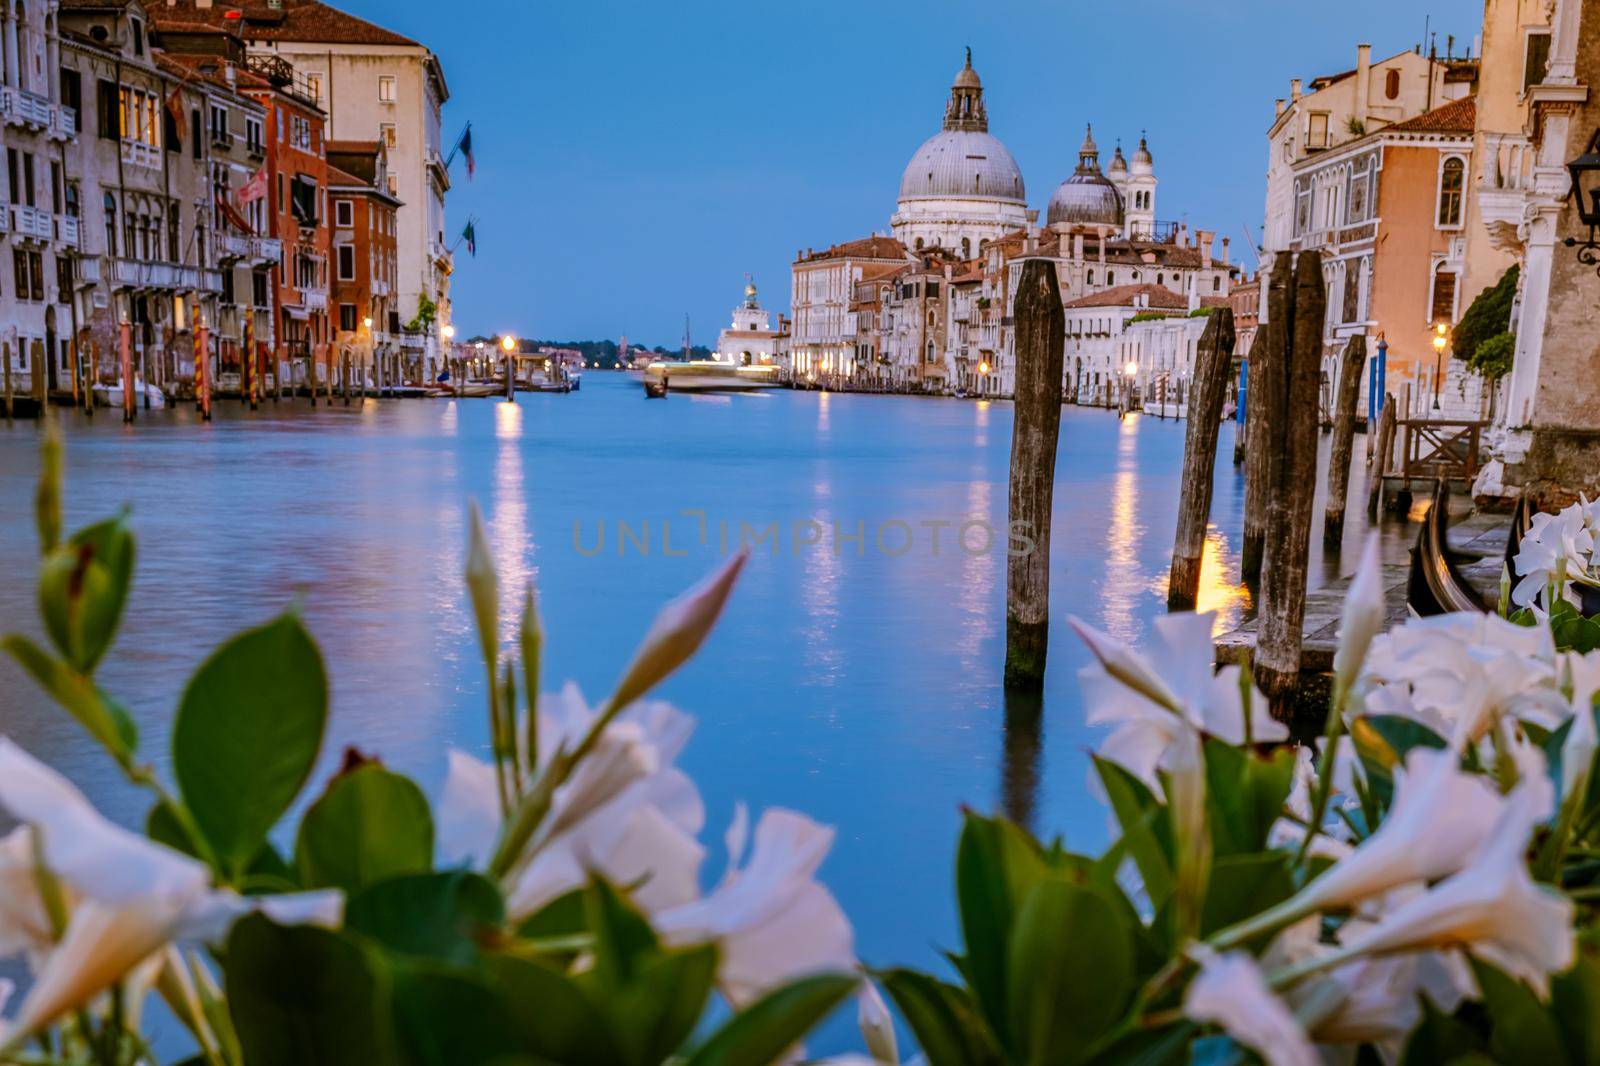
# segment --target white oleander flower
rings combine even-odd
[[[1074,617],[1068,620],[1098,661],[1080,671],[1089,725],[1112,725],[1112,731],[1099,748],[1100,755],[1126,769],[1153,788],[1158,784],[1157,769],[1165,767],[1182,728],[1191,727],[1231,744],[1243,744],[1247,738],[1240,670],[1235,666],[1214,671],[1212,635],[1216,613],[1164,615],[1154,621],[1156,647],[1149,657]],[[1259,743],[1287,740],[1288,728],[1271,717],[1266,699],[1251,685],[1249,738]]]
[[[869,980],[863,982],[861,990],[858,994],[858,1025],[873,1062],[898,1066],[899,1060],[897,1040],[892,1016],[881,994],[874,983]]]
[[[1413,620],[1375,639],[1363,673],[1365,711],[1370,714],[1394,714],[1413,718],[1449,739],[1475,741],[1487,734],[1499,719],[1508,715],[1554,729],[1571,710],[1556,687],[1557,663],[1553,639],[1548,627],[1521,627],[1494,615],[1461,613]]]
[[[678,946],[716,941],[719,948],[718,985],[735,1007],[747,1005],[777,986],[804,976],[827,972],[844,973],[856,970],[852,928],[833,896],[814,876],[832,845],[834,831],[790,810],[766,810],[756,827],[749,862],[741,867],[749,818],[741,804],[727,835],[729,866],[723,881],[703,898],[656,914],[654,923],[665,941]]]
[[[704,850],[696,838],[704,823],[704,808],[693,782],[672,764],[693,732],[694,719],[657,700],[632,705],[607,726],[594,747],[555,794],[549,813],[508,874],[507,913],[519,919],[587,882],[596,872],[615,884],[629,886],[631,898],[649,914],[696,899]],[[452,750],[438,814],[441,862],[481,866],[489,859],[501,830],[501,814],[493,766]],[[538,721],[540,772],[547,770],[558,749],[574,750],[596,717],[575,686],[568,685],[561,693],[541,698]]]
[[[1374,639],[1382,632],[1386,614],[1382,583],[1382,573],[1378,534],[1374,531],[1367,538],[1359,565],[1344,602],[1334,663],[1335,683],[1339,692],[1347,692],[1355,685]]]
[[[1503,804],[1485,843],[1467,866],[1434,887],[1385,913],[1371,928],[1348,939],[1345,949],[1353,953],[1380,954],[1457,947],[1530,984],[1542,998],[1548,995],[1549,975],[1566,970],[1575,960],[1572,900],[1533,881],[1526,866],[1526,851],[1535,826],[1550,815],[1554,790],[1547,777],[1525,777]]]
[[[1201,969],[1184,993],[1183,1013],[1195,1022],[1218,1024],[1236,1041],[1258,1053],[1269,1066],[1320,1066],[1320,1060],[1307,1035],[1282,998],[1270,992],[1255,961],[1246,952],[1215,953],[1208,950],[1200,954]]]
[[[1344,907],[1408,883],[1434,880],[1459,871],[1482,846],[1504,801],[1483,776],[1462,772],[1456,754],[1418,747],[1409,754],[1403,771],[1396,769],[1396,796],[1392,807],[1378,829],[1357,848],[1309,884],[1297,898],[1307,910]]]
[[[212,891],[208,869],[194,859],[106,821],[72,783],[0,736],[0,809],[23,825],[0,846],[0,884],[7,898],[0,908],[0,951],[27,953],[35,979],[1,1043],[13,1042],[41,1029],[124,978],[176,939],[220,940],[237,917],[258,909],[283,922],[317,921],[337,923],[342,915],[342,894],[326,892],[244,899],[229,891]],[[42,888],[46,876],[59,889],[66,923],[57,936]]]
[[[1591,564],[1595,546],[1593,525],[1587,510],[1582,505],[1572,505],[1558,514],[1540,513],[1534,514],[1529,528],[1522,538],[1520,551],[1513,560],[1515,570],[1520,579],[1512,591],[1512,601],[1519,606],[1530,607],[1537,603],[1547,610],[1553,605],[1545,601],[1558,572],[1563,575],[1562,587],[1557,594],[1571,602],[1577,602],[1571,588],[1573,575],[1587,572]]]

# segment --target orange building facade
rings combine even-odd
[[[327,143],[332,229],[331,317],[336,347],[374,381],[394,381],[401,374],[399,341],[400,317],[397,301],[397,213],[402,203],[388,192],[386,153],[382,141],[359,142],[331,141]]]

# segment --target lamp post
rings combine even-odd
[[[501,346],[504,356],[506,380],[506,401],[515,403],[514,390],[515,366],[514,355],[518,346],[517,339],[508,333],[502,337]]]
[[[1577,247],[1577,257],[1580,263],[1595,267],[1600,274],[1600,217],[1600,128],[1591,137],[1584,153],[1567,164],[1571,182],[1571,193],[1580,222],[1588,228],[1587,238],[1582,241],[1569,237],[1564,242],[1567,247]]]
[[[1433,410],[1440,410],[1440,392],[1442,373],[1442,360],[1449,341],[1447,324],[1441,322],[1436,325],[1432,341],[1436,354],[1436,366],[1434,380],[1434,389]]]

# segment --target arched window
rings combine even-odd
[[[1165,279],[1164,274],[1158,273],[1156,281],[1156,285],[1165,285]]]
[[[920,250],[923,248],[924,244],[923,238],[919,237],[915,239],[915,249]]]
[[[1444,161],[1440,172],[1438,204],[1438,225],[1442,227],[1452,227],[1461,225],[1462,195],[1463,195],[1465,163],[1460,157],[1450,157]]]
[[[1434,324],[1444,323],[1448,324],[1454,320],[1455,301],[1457,274],[1453,271],[1448,269],[1442,263],[1434,272],[1430,319]]]
[[[1393,100],[1399,96],[1401,77],[1398,69],[1391,69],[1386,73],[1385,86],[1385,94],[1388,99]]]
[[[1213,292],[1215,293],[1220,292],[1220,276],[1215,276],[1213,279]]]
[[[1095,284],[1095,273],[1092,269],[1088,270],[1086,280],[1087,284],[1091,286]]]
[[[968,259],[971,257],[971,243],[970,238],[964,237],[961,240],[962,259]]]
[[[1114,276],[1114,271],[1108,270],[1106,273],[1106,285],[1109,287],[1115,285]]]

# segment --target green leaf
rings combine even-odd
[[[235,878],[259,851],[272,827],[293,802],[314,766],[327,717],[327,683],[321,656],[310,635],[296,617],[289,614],[232,638],[208,659],[190,681],[184,693],[173,730],[173,764],[183,799],[208,841],[224,877]]]
[[[716,946],[708,945],[662,953],[643,962],[633,982],[608,1006],[614,1032],[631,1066],[656,1066],[680,1050],[692,1034],[711,997],[718,958]]]
[[[1072,1063],[1119,1020],[1134,989],[1134,950],[1132,932],[1124,926],[1119,910],[1095,888],[1068,883],[1064,878],[1048,878],[1032,891],[1017,916],[1010,944],[1008,1041],[1016,1061],[1034,1064]]]
[[[604,881],[595,880],[585,889],[584,902],[587,925],[595,939],[595,973],[605,988],[614,991],[634,980],[641,966],[659,951],[657,939],[647,920]]]
[[[957,897],[965,945],[965,969],[979,1006],[998,1033],[1006,1023],[1007,952],[1015,913],[1032,889],[1046,876],[1049,868],[1036,842],[1022,830],[1007,821],[968,813],[958,845],[956,872]]]
[[[1482,993],[1483,1003],[1493,1023],[1490,1039],[1490,1049],[1496,1061],[1538,1063],[1542,1066],[1564,1066],[1569,1060],[1554,1016],[1526,984],[1485,963],[1473,958],[1473,969]]]
[[[1115,1063],[1119,1066],[1189,1066],[1191,1059],[1191,1047],[1196,1044],[1196,1028],[1192,1023],[1186,1021],[1158,1029],[1136,1028],[1131,1032],[1091,1051],[1088,1061],[1094,1062]]]
[[[480,960],[480,944],[496,932],[504,919],[504,904],[495,884],[474,873],[458,870],[398,877],[372,884],[349,898],[344,919],[348,929],[364,934],[397,954],[429,958],[471,968]]]
[[[912,970],[896,969],[879,975],[879,980],[905,1019],[930,1066],[998,1066],[1004,1060],[994,1037],[971,997],[965,990]]]
[[[1289,867],[1290,857],[1284,852],[1260,852],[1246,855],[1230,855],[1213,863],[1201,924],[1201,937],[1207,937],[1220,930],[1243,921],[1289,898],[1295,888]]]
[[[1585,1063],[1600,1062],[1600,931],[1590,929],[1578,937],[1578,961],[1572,969],[1553,978],[1551,995],[1551,1010],[1558,1022],[1570,1061]]]
[[[39,609],[52,641],[74,671],[89,676],[109,648],[121,618],[132,576],[135,556],[135,541],[123,518],[119,517],[84,529],[46,555],[41,565],[38,593]]]
[[[1569,617],[1552,625],[1553,636],[1558,650],[1586,654],[1600,648],[1600,621],[1581,617]]]
[[[1424,725],[1412,719],[1398,716],[1379,715],[1360,717],[1352,728],[1352,735],[1363,734],[1356,738],[1358,746],[1365,748],[1372,744],[1362,730],[1369,729],[1383,745],[1383,749],[1371,748],[1389,768],[1402,763],[1414,748],[1421,747],[1443,751],[1447,745],[1445,739]]]
[[[1278,748],[1269,755],[1263,755],[1213,739],[1206,742],[1204,749],[1207,779],[1207,803],[1214,855],[1218,859],[1227,856],[1260,852],[1265,849],[1270,830],[1281,815],[1284,802],[1292,786],[1295,763],[1295,751],[1287,747]]]
[[[453,970],[433,962],[411,961],[395,967],[393,997],[397,1029],[407,1061],[414,1066],[476,1066],[493,1063],[497,1066],[515,1060],[525,1049],[504,996],[476,975]]]
[[[97,688],[88,676],[74,672],[70,667],[27,638],[19,635],[9,635],[0,639],[0,644],[15,661],[100,744],[122,765],[130,765],[138,743],[136,726],[126,710]]]
[[[376,953],[351,936],[310,926],[280,927],[258,914],[236,921],[228,938],[225,962],[225,985],[229,1010],[249,1066],[385,1066],[402,1061],[397,1052],[392,1023],[389,973]]]
[[[579,1063],[605,1066],[623,1061],[606,1016],[578,983],[552,967],[537,961],[505,955],[492,955],[485,961],[510,1006],[512,1024],[518,1029],[523,1046],[540,1061],[560,1064]]]
[[[859,978],[848,975],[820,975],[799,980],[771,992],[737,1014],[717,1030],[706,1043],[689,1058],[687,1066],[770,1066],[825,1018],[858,987]]]
[[[412,781],[371,762],[335,777],[323,795],[307,810],[298,831],[294,858],[303,884],[309,887],[337,887],[351,892],[393,877],[430,871],[434,841],[432,817],[425,795]]]
[[[1153,907],[1160,907],[1172,893],[1174,886],[1174,846],[1170,815],[1144,784],[1117,764],[1095,757],[1094,763],[1113,811],[1121,828],[1128,853],[1133,858]]]

